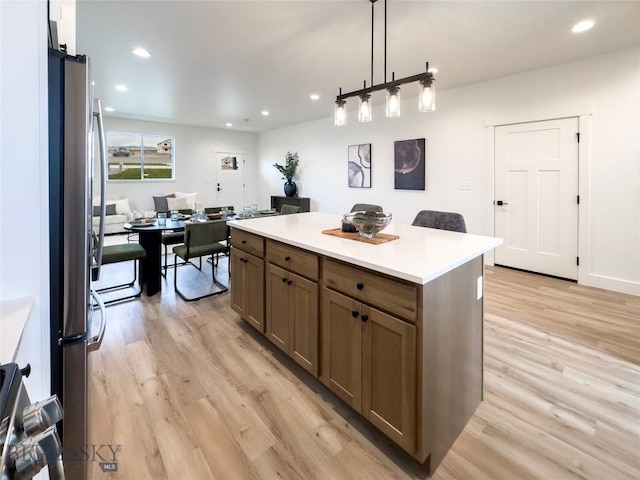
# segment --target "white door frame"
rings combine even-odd
[[[557,111],[520,113],[504,116],[494,119],[489,119],[485,122],[486,132],[486,233],[494,236],[495,226],[495,127],[509,124],[551,120],[572,117],[578,117],[578,126],[580,134],[580,141],[578,145],[578,193],[580,197],[580,202],[578,214],[578,254],[580,261],[578,268],[578,284],[586,285],[613,290],[619,290],[612,286],[612,280],[601,276],[591,274],[590,257],[590,218],[591,202],[589,184],[591,157],[591,119],[593,108],[590,104],[574,107],[561,109]],[[494,265],[494,254],[493,250],[485,254],[485,264]]]
[[[214,180],[213,188],[213,192],[214,203],[217,204],[218,192],[218,185],[220,182],[220,172],[217,163],[217,154],[236,155],[242,155],[244,160],[242,168],[242,181],[243,185],[242,194],[242,200],[241,205],[233,205],[239,211],[245,205],[246,197],[246,170],[247,150],[238,150],[234,152],[222,150],[213,149],[212,152],[213,176]]]

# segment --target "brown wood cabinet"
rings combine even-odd
[[[483,256],[478,256],[423,284],[414,283],[353,264],[234,228],[232,235],[232,307],[247,321],[264,333],[267,338],[323,382],[329,388],[381,431],[420,462],[424,462],[430,474],[439,465],[483,398],[483,300],[477,289],[483,275]]]
[[[231,241],[232,246],[230,259],[231,265],[232,284],[231,293],[231,308],[239,314],[241,318],[263,333],[265,328],[264,315],[264,299],[265,283],[264,276],[265,272],[264,261],[261,257],[264,252],[264,240],[260,237],[234,229]]]
[[[415,326],[337,292],[324,288],[323,293],[322,326],[323,349],[322,353],[323,363],[321,381],[392,439],[409,452],[414,452],[416,440],[415,370],[416,366],[416,330]]]
[[[267,263],[266,286],[266,326],[265,335],[277,346],[292,357],[299,364],[314,375],[318,376],[318,284],[270,263]]]

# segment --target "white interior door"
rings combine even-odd
[[[244,207],[245,197],[245,153],[219,152],[214,152],[214,160],[216,175],[215,195],[216,201],[216,206],[233,206],[237,212]]]
[[[495,264],[508,266],[570,279],[577,280],[578,230],[578,118],[562,119],[501,126],[495,128],[495,235],[505,242],[495,250]]]

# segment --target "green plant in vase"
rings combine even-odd
[[[298,153],[287,152],[285,159],[285,165],[282,165],[275,163],[274,166],[283,176],[287,180],[284,186],[284,192],[287,197],[294,197],[297,192],[297,186],[292,180],[295,175],[299,162]]]

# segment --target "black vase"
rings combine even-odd
[[[296,183],[292,181],[289,181],[284,184],[284,192],[287,198],[288,197],[292,197],[296,196],[297,192],[297,188]]]

